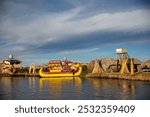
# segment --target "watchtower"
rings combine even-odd
[[[122,59],[128,59],[129,58],[128,53],[126,49],[127,48],[118,48],[120,49],[116,49],[117,60],[118,59],[121,63],[122,61]]]
[[[120,72],[121,74],[125,73],[129,73],[134,74],[134,67],[133,58],[129,58],[128,52],[127,52],[126,48],[118,48],[120,49],[116,49],[117,61],[117,67],[118,69],[118,64],[121,64],[121,68]]]

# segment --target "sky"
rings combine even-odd
[[[130,57],[137,58],[143,61],[150,59],[150,0],[0,0],[0,60],[7,59],[9,54],[13,54],[15,58],[23,61],[22,65],[39,64],[47,63],[51,59],[63,60],[65,56],[70,60],[82,62],[88,62],[95,59],[106,58],[116,58],[116,48],[126,48]]]

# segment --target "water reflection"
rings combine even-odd
[[[11,88],[12,90],[11,86],[12,88],[12,83],[10,82],[14,82],[9,78],[10,79],[3,77],[5,78],[0,78],[0,83],[1,81],[0,86],[0,99],[5,99],[5,97],[9,95],[12,91]]]
[[[38,78],[34,77],[3,77],[1,78],[0,79],[0,99],[37,99],[37,97],[36,92],[38,95]]]
[[[54,99],[55,96],[55,99],[62,99],[64,98],[71,99],[72,96],[75,95],[76,99],[80,99],[80,97],[82,86],[82,81],[80,77],[62,77],[60,78],[40,78],[39,80],[40,88],[40,92],[43,93],[49,91],[48,94],[49,92],[49,98],[52,99],[50,98]]]
[[[89,79],[76,77],[75,78],[71,77],[67,78],[48,78],[28,77],[0,77],[0,99],[25,99],[23,100],[29,99],[27,100],[34,99],[54,99],[59,100],[57,99],[64,100],[70,100],[68,99],[76,100],[80,99],[83,100],[87,99],[88,100],[99,99],[97,100],[108,99],[112,99],[110,100],[117,99],[121,100],[124,99],[150,99],[150,95],[149,93],[150,87],[150,83],[146,82],[136,81],[123,80],[107,79],[103,79],[87,78]]]
[[[94,94],[96,98],[97,96],[99,99],[101,95],[102,97],[100,98],[104,99],[102,98],[107,99],[124,99],[122,100],[129,99],[135,99],[135,91],[136,85],[134,81],[122,80],[106,79],[108,80],[104,79],[87,79],[87,80],[91,87],[92,86],[94,90]],[[102,95],[103,93],[104,97]]]
[[[35,89],[36,85],[36,77],[28,77],[29,79],[29,85],[30,89]]]

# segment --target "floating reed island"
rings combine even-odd
[[[0,76],[3,77],[39,77],[39,74],[37,73],[33,73],[35,74],[31,73],[14,73],[10,74],[6,73],[0,73]]]
[[[106,59],[95,60],[91,61],[91,62],[88,66],[91,71],[91,73],[88,73],[86,76],[86,78],[96,78],[113,79],[118,79],[135,80],[146,81],[150,81],[150,72],[144,72],[144,67],[148,68],[150,64],[145,64],[148,62],[144,62],[142,65],[141,62],[138,60],[129,58],[127,59],[123,59],[121,64],[115,62],[118,62],[114,59],[108,58],[104,58]]]
[[[90,73],[86,75],[86,78],[98,78],[109,79],[107,78],[112,79],[120,79],[133,80],[148,81],[150,81],[150,73],[136,73],[132,75],[131,74],[127,74],[113,73],[99,73],[101,74],[96,73],[98,74],[94,73],[96,74]]]
[[[102,59],[93,61],[91,62],[95,64],[90,65],[89,63],[90,68],[91,66],[94,67],[90,70],[93,71],[85,76],[88,78],[104,78],[119,79],[136,80],[146,81],[150,81],[150,60],[147,61],[143,63],[139,60],[134,58],[129,57],[127,50],[124,48],[118,48],[120,49],[116,49],[116,54],[117,58],[115,59],[109,59],[111,58]],[[145,73],[146,72],[148,73]]]
[[[0,76],[5,77],[15,77],[19,76],[26,77],[39,77],[39,76],[38,72],[41,67],[37,65],[33,64],[29,65],[31,66],[26,67],[22,67],[21,64],[22,61],[18,60],[19,59],[14,59],[12,54],[10,54],[7,59],[4,60],[0,62]]]

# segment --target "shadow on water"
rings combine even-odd
[[[102,100],[106,99],[111,100],[115,99],[122,100],[129,100],[138,99],[142,100],[146,99],[150,99],[150,93],[149,95],[150,87],[150,83],[148,82],[137,81],[121,80],[110,79],[82,78],[78,77],[60,78],[48,78],[28,77],[0,77],[0,99],[21,100],[36,100],[42,99],[51,100]]]

